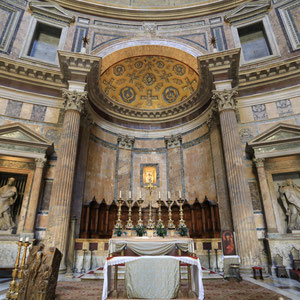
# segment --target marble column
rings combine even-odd
[[[225,165],[221,135],[219,123],[219,119],[216,112],[212,110],[206,123],[209,129],[212,155],[214,174],[216,185],[216,189],[220,219],[221,230],[233,230],[231,209],[230,204],[228,188],[226,178],[226,174]]]
[[[265,172],[264,163],[264,159],[262,158],[257,158],[253,160],[256,166],[259,182],[263,203],[264,212],[267,228],[267,232],[270,233],[274,233],[278,232],[275,218],[274,209],[273,207],[270,193]]]
[[[79,236],[82,207],[83,202],[86,173],[88,154],[89,144],[90,132],[93,122],[91,116],[85,108],[81,115],[81,119],[78,150],[77,158],[77,162],[75,172],[74,184],[72,208],[71,207],[72,217],[77,217],[78,222],[76,222],[75,233],[76,238]]]
[[[29,233],[34,234],[34,229],[37,212],[38,205],[41,186],[43,176],[43,172],[46,161],[46,158],[36,158],[35,161],[36,167],[33,180],[32,186],[32,190],[28,207],[24,230],[25,233]]]
[[[249,186],[247,180],[245,167],[243,163],[243,154],[239,136],[235,111],[237,91],[234,88],[229,90],[219,90],[213,91],[213,95],[212,99],[215,101],[216,107],[219,112],[223,146],[230,199],[232,215],[238,253],[241,259],[241,268],[249,268],[255,265],[261,265],[259,246],[255,223]]]
[[[65,263],[66,247],[68,239],[68,235],[70,219],[70,215],[75,166],[80,123],[81,116],[80,115],[87,97],[87,92],[82,92],[63,90],[65,113],[61,137],[59,144],[59,149],[53,186],[50,200],[46,240],[47,245],[56,247],[62,252],[63,256],[60,269],[62,271],[66,269]]]

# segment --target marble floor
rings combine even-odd
[[[288,300],[286,299],[296,300],[300,299],[300,282],[287,278],[268,277],[263,280],[256,280],[251,277],[243,277],[242,284],[236,283],[229,283],[223,280],[216,284],[216,280],[204,280],[204,289],[206,289],[206,295],[205,299],[235,299],[233,300],[272,299],[277,300],[280,295],[282,295],[283,299]],[[88,289],[90,293],[96,285],[95,293],[99,294],[102,284],[102,280],[94,280],[78,281],[78,279],[71,280],[60,276],[57,291],[61,296],[56,299],[73,299],[84,300],[86,297],[70,297],[68,296],[64,297],[62,292],[66,286],[70,287],[78,295],[79,290],[92,286]],[[6,278],[0,278],[0,300],[5,299],[7,291],[9,287],[10,279]],[[239,293],[233,291],[240,288],[240,292],[245,289],[252,290],[246,297]],[[260,289],[263,288],[273,292],[269,293],[264,292],[265,297],[259,292],[264,290]],[[91,293],[88,299],[101,299],[97,297],[93,297]],[[212,295],[211,290],[216,290],[216,294]],[[232,290],[232,294],[228,294],[228,290]],[[255,288],[254,284],[261,286]],[[257,299],[257,293],[261,296]],[[219,293],[220,297],[217,297]],[[256,292],[252,291],[256,290]]]

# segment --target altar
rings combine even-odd
[[[138,274],[128,274],[128,270],[125,270],[125,288],[128,290],[127,295],[136,295],[138,294],[139,298],[152,298],[160,299],[157,295],[157,288],[163,293],[167,293],[176,297],[176,294],[179,288],[178,284],[180,284],[180,262],[191,265],[191,288],[200,300],[204,299],[204,292],[202,280],[202,270],[199,258],[183,256],[139,256],[137,257],[121,256],[111,257],[106,260],[104,267],[104,276],[102,300],[106,300],[113,287],[112,267],[122,264],[125,264],[125,269],[127,269],[129,262],[139,261],[143,263],[143,268],[129,268],[134,270],[138,269],[139,274],[144,273],[142,280],[137,279]],[[168,266],[173,261],[178,261],[177,273],[173,267],[174,273],[161,272],[166,265]],[[155,265],[157,269],[150,268],[149,266],[153,266],[153,261],[157,262]],[[163,299],[164,294],[161,295]]]
[[[194,253],[194,244],[193,239],[184,237],[167,237],[163,238],[159,237],[150,237],[144,236],[142,237],[114,237],[109,240],[109,254],[120,252],[126,248],[131,249],[135,254],[140,255],[165,255],[169,253],[176,248],[183,252]]]

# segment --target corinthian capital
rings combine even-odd
[[[231,110],[235,110],[237,102],[236,97],[238,93],[236,89],[230,89],[232,90],[227,90],[219,91],[215,90],[211,91],[213,92],[212,100],[215,101],[216,108],[217,108],[219,112],[230,109]]]
[[[256,168],[263,167],[264,167],[264,160],[266,159],[262,158],[254,158],[253,160],[254,164],[255,162]]]
[[[76,110],[80,112],[81,112],[84,106],[84,104],[87,100],[87,92],[79,92],[75,90],[73,91],[71,91],[64,89],[62,92],[64,100],[64,104],[65,110]]]
[[[37,168],[44,168],[45,165],[47,160],[46,158],[37,158],[36,157],[35,162]]]

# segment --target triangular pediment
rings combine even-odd
[[[0,142],[8,144],[9,143],[16,145],[17,144],[28,145],[32,145],[32,146],[45,148],[52,147],[52,142],[25,126],[19,123],[15,123],[11,124],[5,125],[0,126]]]
[[[260,0],[262,1],[258,1],[245,3],[240,6],[239,6],[227,14],[225,16],[225,20],[230,23],[234,22],[257,15],[262,13],[266,13],[269,8],[270,8],[271,2],[270,0]]]
[[[74,16],[57,4],[57,3],[49,1],[48,2],[32,1],[29,4],[30,8],[33,13],[38,13],[39,15],[43,15],[46,17],[55,17],[56,20],[59,20],[63,22],[69,23],[74,22]]]
[[[281,155],[284,155],[284,152],[287,152],[293,149],[295,153],[300,149],[300,126],[282,123],[280,123],[265,131],[248,142],[246,147],[246,151],[251,154],[265,153],[276,152],[281,153]]]

